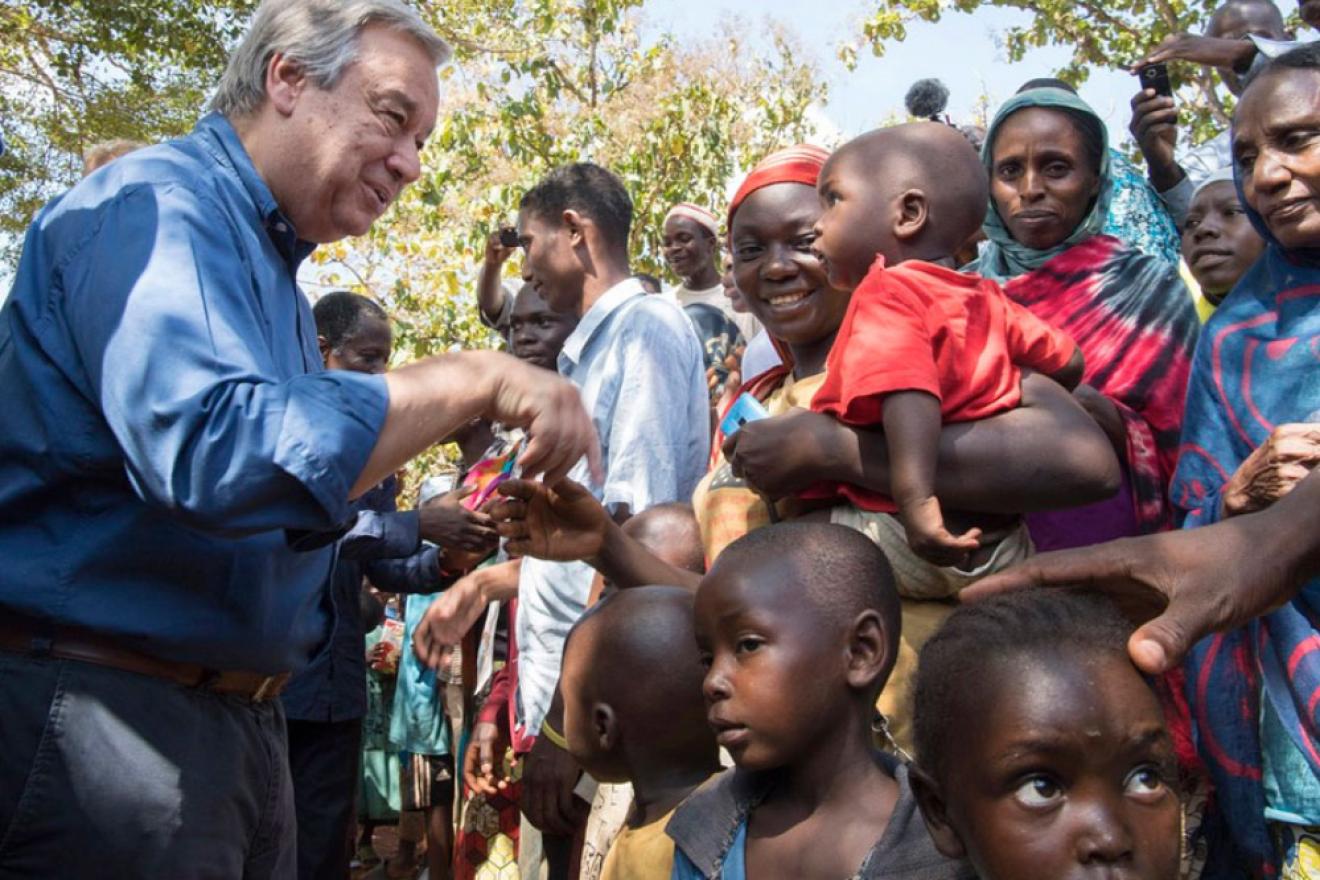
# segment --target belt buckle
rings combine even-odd
[[[251,701],[257,703],[265,702],[273,693],[277,688],[282,675],[270,675],[262,679],[255,691],[252,694]]]

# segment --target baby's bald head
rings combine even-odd
[[[822,171],[819,188],[826,212],[818,225],[818,247],[830,263],[831,281],[847,290],[855,287],[878,253],[891,265],[912,258],[934,261],[951,257],[982,226],[987,208],[989,189],[987,173],[978,155],[961,132],[941,123],[919,122],[875,130],[850,141],[834,153]]]
[[[915,122],[869,132],[842,147],[831,161],[851,159],[857,168],[891,197],[907,189],[919,190],[925,194],[930,206],[929,230],[933,238],[954,249],[971,237],[984,221],[989,197],[988,177],[982,161],[963,134],[951,126],[933,122]]]

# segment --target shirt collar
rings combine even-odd
[[[565,342],[558,358],[559,371],[567,374],[567,368],[579,363],[586,348],[596,334],[616,311],[623,305],[635,297],[647,295],[640,281],[633,277],[629,277],[610,288],[594,303]]]
[[[315,245],[299,239],[292,223],[280,209],[271,191],[256,169],[232,124],[226,117],[217,112],[211,112],[198,122],[195,130],[214,157],[233,172],[254,204],[269,237],[295,273],[298,265],[315,249]]]

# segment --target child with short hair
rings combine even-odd
[[[1081,351],[1072,339],[1008,299],[994,282],[954,270],[954,255],[983,222],[988,201],[988,179],[982,162],[958,130],[938,123],[916,123],[870,132],[842,146],[827,162],[817,183],[823,206],[813,246],[827,263],[831,285],[854,292],[827,362],[826,378],[811,407],[853,425],[883,425],[890,455],[892,500],[847,485],[834,488],[865,511],[896,512],[911,550],[927,562],[942,567],[965,564],[980,547],[979,527],[955,536],[948,528],[933,490],[940,424],[978,420],[1016,407],[1020,401],[1021,367],[1048,373],[1071,390],[1084,372]]]
[[[700,528],[692,504],[685,502],[667,502],[649,508],[629,518],[622,526],[622,531],[660,560],[679,569],[701,576],[706,572],[705,555]],[[599,571],[595,576],[587,603],[588,607],[594,606],[603,597],[618,591]]]
[[[696,648],[692,613],[693,593],[680,587],[653,586],[622,590],[603,599],[575,624],[566,642],[560,685],[564,701],[564,737],[575,760],[599,783],[632,783],[633,797],[626,824],[610,846],[599,869],[602,880],[668,880],[672,868],[673,844],[663,830],[674,808],[721,767],[714,735],[706,721],[700,686],[704,672]]]
[[[1149,880],[1172,880],[1179,875],[1181,818],[1174,745],[1166,729],[1159,698],[1128,657],[1127,642],[1132,629],[1106,598],[1067,589],[1012,594],[960,607],[921,651],[915,693],[915,725],[918,760],[911,777],[916,798],[938,850],[951,858],[968,858],[982,880],[1045,879],[1095,874]]]
[[[691,572],[699,577],[705,573],[705,561],[700,530],[692,506],[682,502],[671,502],[654,506],[628,519],[622,526],[622,531],[659,559],[679,569]],[[631,784],[594,780],[598,783],[588,817],[582,845],[581,868],[578,880],[601,880],[606,857],[619,834],[626,828],[633,799]],[[616,587],[597,572],[587,606],[594,607],[605,597],[619,593]],[[690,600],[687,604],[687,617],[691,617]]]
[[[920,819],[903,764],[878,750],[874,741],[875,701],[895,661],[900,627],[899,602],[884,554],[865,536],[838,525],[801,521],[768,526],[749,533],[725,548],[698,589],[695,607],[697,645],[708,668],[703,683],[709,721],[737,766],[707,783],[678,808],[667,829],[676,846],[673,880],[826,877],[886,878],[890,880],[938,880],[971,877],[970,866],[940,855]]]
[[[1252,225],[1236,189],[1231,168],[1222,168],[1197,186],[1188,209],[1182,233],[1182,257],[1201,291],[1195,305],[1203,322],[1207,320],[1240,279],[1264,251],[1265,241]]]

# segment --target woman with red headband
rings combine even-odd
[[[821,212],[815,184],[828,153],[817,147],[802,145],[774,153],[757,166],[736,192],[728,216],[735,280],[752,311],[775,341],[784,364],[748,380],[742,391],[758,399],[770,417],[747,423],[731,438],[716,437],[711,470],[696,491],[693,501],[709,562],[741,535],[776,520],[805,517],[829,520],[829,510],[808,511],[795,494],[820,481],[844,482],[881,492],[889,491],[885,441],[881,434],[848,427],[806,408],[824,378],[826,359],[848,306],[848,294],[831,288],[823,265],[813,250],[813,228]],[[1023,405],[1017,409],[982,421],[946,426],[941,435],[936,492],[944,507],[1017,517],[1023,512],[1083,503],[1112,495],[1119,480],[1117,462],[1106,438],[1067,392],[1046,377],[1028,375],[1023,382]],[[512,552],[546,558],[586,558],[620,587],[659,583],[695,586],[698,577],[662,563],[592,508],[591,495],[568,483],[547,491],[540,483],[507,483],[509,500],[493,511]],[[953,608],[948,602],[904,602],[901,654],[881,701],[899,745],[909,742],[906,713],[896,712],[915,663],[915,651]]]

